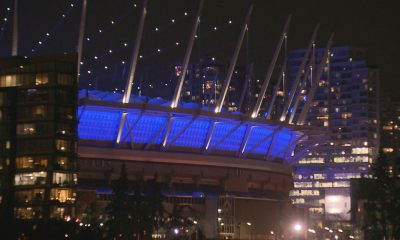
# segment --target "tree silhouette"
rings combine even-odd
[[[376,161],[372,165],[372,174],[373,178],[362,191],[365,199],[364,204],[363,228],[364,228],[366,239],[400,239],[400,180],[399,176],[393,173],[393,169],[396,169],[395,162],[390,162],[385,155],[381,152],[380,155]]]
[[[107,228],[107,237],[110,239],[131,239],[135,238],[139,240],[146,239],[151,239],[152,233],[159,227],[164,209],[162,204],[164,197],[161,192],[161,189],[156,176],[152,179],[146,181],[141,177],[132,183],[128,181],[125,165],[123,163],[121,170],[120,178],[113,182],[112,186],[113,192],[113,196],[111,201],[107,207],[108,219],[106,226]]]

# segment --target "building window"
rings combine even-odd
[[[41,74],[36,74],[35,86],[36,85],[41,85],[48,84],[49,80],[48,74],[44,73],[39,73]]]
[[[71,129],[71,125],[65,124],[58,124],[57,129],[57,133],[65,135],[71,135],[72,133]]]
[[[76,184],[77,182],[77,178],[76,174],[65,173],[61,173],[57,172],[55,173],[53,173],[53,184],[58,184],[56,185],[63,186],[67,185]]]
[[[384,148],[382,149],[384,153],[391,153],[395,150],[392,148]]]
[[[65,152],[70,151],[70,142],[66,140],[58,139],[56,141],[56,149],[59,151]]]
[[[51,189],[51,193],[50,198],[51,200],[60,202],[61,203],[73,203],[75,202],[76,194],[72,189],[64,188],[54,188],[56,189]]]
[[[3,75],[5,76],[0,76],[0,87],[13,87],[17,86],[17,76],[15,75]]]
[[[36,133],[36,129],[35,124],[27,123],[23,124],[18,124],[17,127],[17,135],[31,135]]]
[[[14,177],[15,184],[16,186],[23,185],[41,185],[45,184],[46,180],[47,173],[42,171],[42,172],[23,173],[15,174],[15,179]]]
[[[14,214],[17,219],[38,219],[42,218],[42,209],[39,207],[24,207],[20,208],[15,208]]]
[[[65,157],[58,157],[57,156],[56,161],[54,164],[54,168],[58,170],[64,170],[68,169],[72,165],[69,160],[69,158]]]
[[[17,202],[22,203],[37,203],[43,201],[44,197],[44,189],[33,189],[29,190],[19,190],[15,192],[15,198]]]
[[[59,85],[72,86],[73,84],[73,79],[72,75],[68,74],[63,74],[59,73],[57,76],[57,82]]]
[[[34,169],[42,168],[46,168],[48,164],[48,159],[45,157],[34,157],[27,156],[23,157],[20,157],[16,158],[16,166],[18,169],[31,168],[36,168]]]
[[[59,110],[60,118],[62,119],[73,120],[74,118],[74,112],[72,108],[62,107],[61,106]]]
[[[368,154],[369,152],[369,148],[363,147],[359,147],[361,148],[352,148],[352,154]]]
[[[11,147],[11,143],[8,139],[5,143],[5,147],[6,149],[10,149]]]

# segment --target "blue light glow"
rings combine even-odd
[[[209,153],[215,150],[222,151],[227,151],[237,153],[240,151],[241,146],[245,146],[243,150],[246,154],[250,153],[258,156],[260,155],[264,157],[269,151],[270,159],[277,157],[283,158],[288,151],[293,151],[294,145],[287,149],[288,146],[299,133],[289,128],[282,128],[276,131],[274,130],[279,126],[261,123],[244,122],[227,118],[219,118],[216,121],[213,116],[203,115],[199,115],[196,117],[190,114],[173,113],[172,115],[167,112],[159,110],[146,110],[143,112],[139,109],[128,109],[126,120],[123,128],[121,142],[129,142],[145,144],[149,143],[160,146],[166,134],[171,116],[170,130],[167,139],[167,145],[169,149],[175,147],[187,148],[189,152],[193,152],[193,148],[201,151],[206,144],[207,138],[212,130],[211,124],[215,124],[211,137],[209,148]],[[79,107],[78,112],[81,116],[78,129],[79,138],[83,140],[93,140],[100,141],[115,142],[123,110],[116,107],[88,105]],[[246,136],[246,130],[251,132]],[[272,139],[275,139],[272,146],[271,147]],[[247,144],[243,143],[247,140]]]

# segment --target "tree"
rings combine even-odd
[[[166,229],[166,235],[168,239],[188,239],[188,234],[189,230],[195,225],[194,220],[190,217],[185,216],[184,211],[186,210],[194,214],[195,210],[189,206],[179,205],[175,203],[171,212],[167,214],[167,219],[165,222],[163,227]],[[197,239],[203,235],[201,231],[197,228],[192,232],[197,235]]]
[[[396,162],[390,162],[384,154],[380,152],[380,155],[376,161],[372,165],[372,173],[373,179],[368,185],[368,189],[364,189],[363,194],[365,199],[364,204],[364,210],[363,227],[365,231],[366,238],[371,239],[384,239],[389,240],[396,239],[400,239],[400,180],[398,175],[392,174],[396,166],[392,165]]]
[[[152,233],[159,227],[162,217],[164,211],[162,203],[164,198],[162,194],[160,185],[157,181],[157,176],[146,181],[141,177],[137,180],[133,182],[129,182],[126,173],[125,164],[123,164],[121,170],[120,178],[113,182],[112,187],[114,195],[110,203],[107,207],[108,218],[107,225],[107,235],[109,239],[127,239],[131,240],[134,237],[139,240],[146,239],[151,239]]]

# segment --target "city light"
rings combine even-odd
[[[294,230],[298,232],[302,230],[302,225],[298,223],[296,223],[293,228],[294,228]]]

